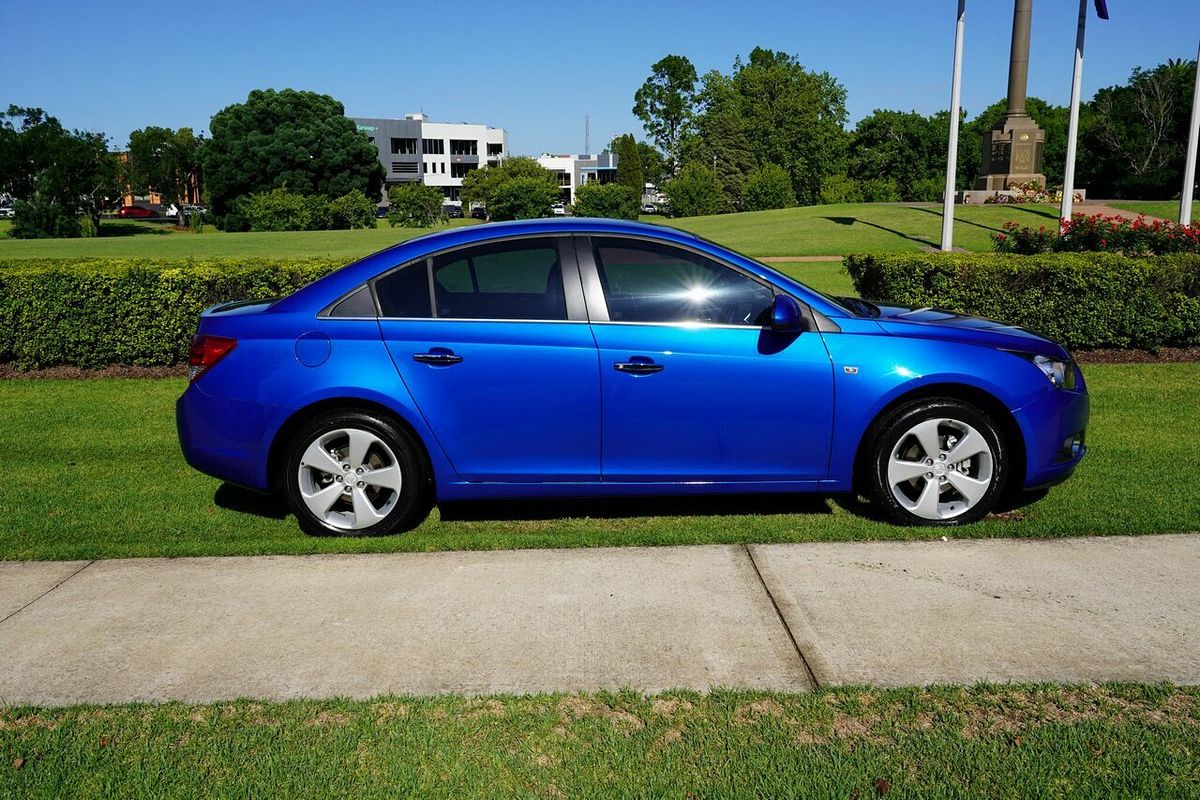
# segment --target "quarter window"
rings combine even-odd
[[[732,269],[703,256],[667,245],[639,241],[598,239],[594,245],[597,268],[605,296],[610,320],[618,322],[669,323],[700,323],[742,325],[760,325],[774,298],[772,289]]]
[[[423,260],[385,275],[376,281],[375,288],[381,315],[385,317],[412,318],[427,318],[432,316],[428,277],[427,262]]]

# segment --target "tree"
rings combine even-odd
[[[642,195],[645,183],[639,146],[632,134],[626,134],[613,139],[612,150],[618,160],[615,178],[616,183],[629,188],[635,192],[639,199]]]
[[[691,163],[683,167],[676,176],[666,183],[663,189],[669,200],[671,216],[676,217],[700,216],[721,213],[729,208],[719,178],[713,170],[703,164]]]
[[[639,159],[642,165],[644,181],[659,187],[667,177],[666,162],[661,152],[648,142],[639,141],[637,145],[639,153]]]
[[[0,193],[6,193],[23,202],[16,204],[13,236],[79,236],[98,232],[100,213],[119,196],[116,157],[108,151],[106,136],[99,133],[65,130],[57,119],[48,115],[42,109],[11,106],[0,117]]]
[[[635,93],[632,113],[642,121],[646,129],[670,160],[678,157],[677,145],[681,137],[687,130],[693,116],[696,98],[695,89],[697,74],[694,66],[685,56],[668,55],[652,66],[650,76]]]
[[[882,176],[895,182],[900,197],[905,200],[937,200],[937,195],[927,198],[929,187],[927,179],[944,177],[948,130],[943,118],[945,114],[926,117],[918,113],[877,109],[858,123],[851,137],[848,152],[848,175],[857,182],[865,182]]]
[[[628,186],[617,183],[604,184],[590,183],[577,188],[573,210],[576,217],[598,217],[633,220],[638,219],[641,193]]]
[[[176,203],[189,200],[188,189],[194,185],[199,189],[199,156],[201,141],[188,127],[176,129],[149,126],[130,133],[128,158],[123,165],[123,176],[134,194],[148,194],[151,190],[161,195],[164,203]]]
[[[388,193],[389,199],[388,224],[393,227],[420,228],[431,227],[445,220],[442,189],[435,186],[427,186],[416,181],[400,183],[390,188]]]
[[[745,62],[737,58],[730,76],[714,71],[705,75],[699,97],[700,110],[696,119],[696,141],[689,144],[689,158],[715,164],[727,193],[736,201],[743,177],[750,169],[769,163],[778,164],[789,174],[797,200],[805,205],[819,201],[823,178],[843,172],[847,137],[844,130],[846,90],[828,73],[808,72],[793,55],[756,47]]]
[[[528,179],[542,187],[536,200],[547,193],[550,198],[545,204],[546,211],[558,199],[559,187],[555,174],[541,166],[535,159],[522,156],[507,158],[501,165],[472,170],[464,177],[461,195],[465,208],[474,203],[483,204],[490,219],[512,219],[525,217],[501,216],[496,214],[507,214],[514,208],[509,205],[516,197],[511,191],[506,192],[502,203],[499,198],[502,189],[510,182],[520,179]],[[545,216],[539,212],[536,216]],[[502,204],[503,211],[499,210]]]
[[[1126,85],[1100,89],[1089,104],[1080,141],[1087,155],[1079,159],[1080,183],[1099,196],[1159,198],[1178,197],[1185,159],[1184,144],[1187,139],[1196,63],[1175,59],[1150,69],[1134,68]]]
[[[784,208],[789,208],[797,205],[790,177],[786,171],[777,165],[768,163],[747,175],[743,188],[743,209],[749,211]]]
[[[237,198],[281,187],[305,195],[319,194],[333,199],[355,189],[370,197],[378,197],[385,176],[375,148],[345,115],[343,105],[328,95],[286,89],[251,91],[245,103],[233,104],[218,112],[210,122],[211,138],[202,149],[201,160],[215,220],[223,227],[233,230],[244,223],[232,213]]]

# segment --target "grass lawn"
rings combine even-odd
[[[753,256],[843,255],[853,251],[912,251],[940,244],[941,206],[933,204],[843,204],[670,220],[660,217],[645,217],[649,221],[677,226]],[[0,223],[0,259],[47,257],[159,257],[164,258],[262,256],[300,256],[359,257],[427,231],[387,227],[386,222],[374,230],[227,234],[210,227],[201,235],[174,231],[167,225],[132,222],[104,223],[108,236],[70,240],[13,240],[5,236],[9,223]],[[1003,223],[1014,219],[1025,224],[1053,224],[1057,217],[1057,206],[961,206],[956,209],[955,245],[973,250],[990,250],[992,234],[1000,231]],[[456,220],[453,224],[472,224],[473,220]]]
[[[873,797],[1033,798],[1182,797],[1200,794],[1200,689],[1165,686],[1064,687],[1041,685],[910,690],[835,689],[803,695],[743,692],[563,695],[477,698],[385,698],[369,701],[140,705],[47,710],[12,708],[0,710],[0,797],[433,797]]]
[[[1133,200],[1117,200],[1107,202],[1108,206],[1175,221],[1179,220],[1180,200],[1143,201]],[[1200,204],[1194,203],[1193,222],[1200,222]]]
[[[157,257],[168,259],[253,256],[262,257],[321,257],[344,258],[348,261],[377,251],[407,239],[427,233],[434,229],[391,228],[384,219],[375,228],[363,230],[238,233],[224,233],[209,225],[200,235],[176,230],[168,224],[131,221],[106,221],[101,225],[105,235],[93,238],[67,239],[16,240],[6,237],[11,223],[0,223],[0,259],[94,257]],[[475,220],[452,220],[450,226],[478,224]]]
[[[1193,430],[1200,413],[1200,364],[1091,365],[1086,370],[1093,398],[1093,419],[1087,435],[1091,452],[1074,477],[1042,500],[1005,517],[950,531],[892,527],[824,498],[729,499],[540,504],[452,509],[447,521],[436,513],[418,529],[402,535],[368,539],[307,537],[274,507],[191,470],[179,456],[172,404],[183,388],[182,379],[0,380],[0,419],[5,420],[0,452],[6,478],[0,485],[0,559],[41,559],[598,546],[932,538],[945,534],[957,537],[1056,537],[1086,534],[1140,534],[1200,530],[1200,450]]]

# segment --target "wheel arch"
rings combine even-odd
[[[881,426],[897,409],[914,402],[938,398],[953,399],[973,405],[988,415],[995,423],[1009,451],[1011,462],[1009,482],[1002,496],[1009,497],[1024,488],[1027,457],[1025,439],[1013,414],[1000,399],[985,390],[967,384],[951,382],[941,382],[921,386],[896,396],[876,414],[862,436],[856,449],[852,479],[855,491],[859,490],[868,460],[869,450]]]
[[[273,492],[283,489],[283,469],[289,445],[296,431],[310,420],[328,413],[360,411],[383,417],[405,431],[417,445],[431,489],[435,489],[435,476],[429,447],[414,425],[393,409],[381,403],[358,397],[332,397],[318,400],[295,411],[283,422],[273,436],[268,452],[267,469],[268,486]]]

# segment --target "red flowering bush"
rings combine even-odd
[[[1048,230],[1044,225],[1036,229],[1010,222],[1003,226],[1004,232],[993,235],[993,247],[996,252],[1028,255],[1049,252],[1111,252],[1134,256],[1159,255],[1175,253],[1200,253],[1200,225],[1185,225],[1163,220],[1147,221],[1144,216],[1133,219],[1118,216],[1090,215],[1078,214],[1061,224],[1061,231]]]

